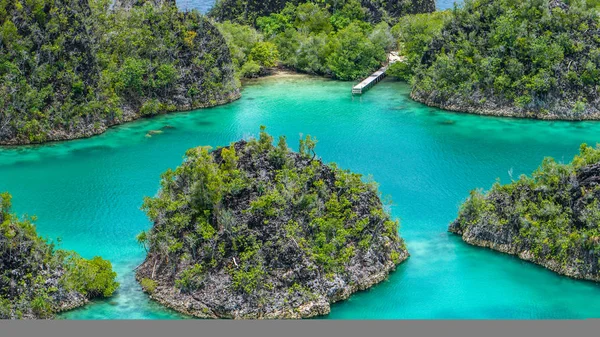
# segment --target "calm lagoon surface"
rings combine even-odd
[[[353,84],[297,75],[266,78],[246,85],[239,101],[216,108],[171,114],[125,124],[93,138],[38,146],[0,149],[0,190],[12,192],[15,212],[38,216],[38,233],[53,240],[60,238],[62,248],[76,251],[87,258],[99,255],[113,262],[121,287],[115,297],[62,315],[65,319],[162,319],[185,318],[150,301],[135,281],[133,269],[143,261],[146,252],[135,241],[135,235],[151,226],[140,207],[145,196],[153,196],[157,192],[161,173],[180,164],[187,149],[201,145],[220,146],[258,134],[260,125],[266,125],[273,136],[287,135],[289,143],[295,150],[301,133],[318,137],[317,152],[325,162],[337,162],[340,166],[372,177],[379,183],[383,195],[393,198],[392,216],[401,219],[401,232],[412,255],[385,282],[333,306],[328,318],[341,319],[533,319],[600,318],[600,284],[572,280],[513,257],[468,245],[447,231],[447,226],[456,216],[459,205],[473,188],[489,188],[499,177],[503,183],[535,169],[546,155],[570,162],[583,141],[593,145],[600,140],[600,122],[555,122],[486,117],[446,112],[410,101],[408,84],[386,80],[361,97],[351,97],[350,90]],[[152,129],[163,133],[147,136]]]

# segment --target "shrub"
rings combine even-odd
[[[150,293],[151,295],[155,291],[157,286],[157,282],[151,279],[147,278],[143,278],[140,283],[141,286],[144,291]]]
[[[109,261],[105,260],[100,257],[95,257],[90,260],[86,260],[78,256],[72,256],[69,261],[68,278],[71,285],[74,289],[84,294],[89,298],[98,297],[110,297],[119,286],[119,283],[115,281],[116,277],[116,273],[112,269],[112,265]]]

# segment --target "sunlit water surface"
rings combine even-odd
[[[125,124],[93,138],[31,147],[0,149],[0,190],[13,193],[15,212],[38,215],[38,233],[51,239],[62,238],[62,248],[75,250],[88,259],[98,254],[112,261],[122,285],[115,297],[60,316],[72,319],[165,319],[182,317],[149,301],[135,281],[132,270],[143,261],[145,251],[135,243],[135,235],[151,226],[140,207],[144,196],[152,196],[157,192],[161,173],[180,164],[187,148],[203,145],[219,146],[257,134],[261,123],[274,135],[285,134],[295,149],[300,133],[318,137],[318,153],[324,160],[366,175],[371,174],[380,184],[381,191],[395,200],[392,216],[401,218],[401,234],[406,240],[411,256],[388,280],[368,291],[354,295],[347,301],[333,305],[329,318],[343,319],[476,318],[600,318],[600,285],[572,280],[509,256],[466,245],[459,238],[447,233],[447,225],[456,217],[458,206],[473,188],[490,186],[499,177],[506,182],[522,173],[531,173],[546,155],[569,161],[583,142],[593,144],[600,141],[600,123],[553,122],[494,118],[445,112],[410,101],[407,84],[385,80],[360,98],[350,96],[352,84],[297,76],[264,79],[246,86],[241,100],[218,108],[172,114]],[[163,130],[162,134],[146,137],[150,130]]]

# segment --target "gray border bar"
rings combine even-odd
[[[361,337],[388,336],[432,337],[437,336],[451,337],[488,336],[492,337],[537,336],[549,337],[600,336],[600,320],[570,321],[345,321],[323,320],[281,321],[238,321],[216,320],[186,320],[184,321],[0,321],[0,337],[38,336],[81,337],[110,337],[124,336],[131,337],[140,336],[144,337],[155,336],[163,337],[194,336],[258,337],[281,336],[289,337],[326,336],[357,336]]]

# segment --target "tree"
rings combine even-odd
[[[328,47],[333,51],[327,58],[327,64],[334,77],[341,80],[352,80],[367,76],[373,69],[381,65],[386,59],[385,51],[380,47],[374,45],[366,36],[360,26],[354,23],[337,33],[335,39],[330,40]]]
[[[276,66],[278,62],[279,57],[279,53],[276,45],[270,42],[258,42],[252,49],[249,55],[249,59],[258,63],[262,67],[270,68]]]

